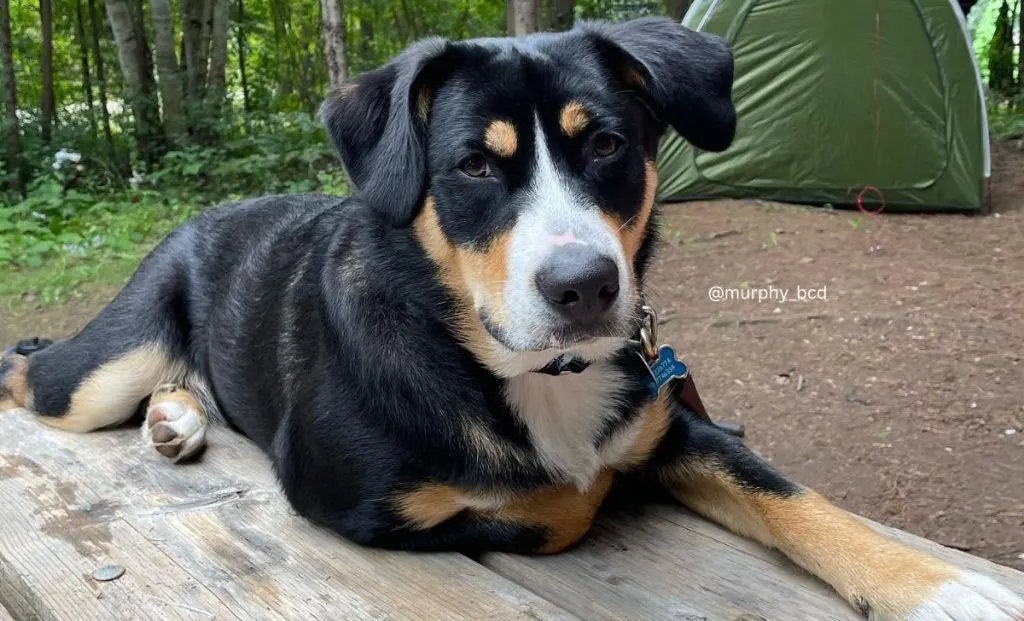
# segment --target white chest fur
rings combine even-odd
[[[527,427],[532,442],[542,462],[551,472],[582,489],[586,489],[602,469],[618,460],[631,445],[637,430],[634,425],[621,429],[600,447],[596,446],[598,438],[610,419],[619,415],[619,406],[624,383],[622,372],[610,364],[595,363],[581,373],[554,376],[538,373],[527,373],[508,379],[506,397],[513,410]]]

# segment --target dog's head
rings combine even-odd
[[[733,67],[731,52],[721,39],[695,32],[663,18],[645,18],[620,24],[585,23],[564,34],[539,34],[517,39],[482,39],[454,42],[434,38],[417,43],[387,65],[352,80],[323,105],[322,117],[363,200],[394,226],[410,226],[447,286],[465,307],[459,331],[472,350],[501,375],[533,370],[565,351],[592,360],[614,353],[638,327],[641,284],[653,237],[653,212],[657,179],[654,162],[659,140],[669,124],[698,148],[719,151],[731,144],[736,125],[731,95]]]

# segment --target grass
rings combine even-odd
[[[29,305],[44,308],[60,305],[71,298],[89,295],[96,289],[120,286],[130,277],[151,245],[139,245],[137,255],[126,254],[92,259],[85,259],[62,257],[46,263],[41,267],[16,270],[5,270],[3,280],[0,284],[0,308],[7,312],[14,312],[15,308]]]

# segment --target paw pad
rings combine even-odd
[[[143,434],[147,441],[158,453],[176,462],[186,459],[198,454],[205,444],[206,420],[198,411],[177,400],[168,400],[151,405],[147,413],[146,421],[143,427]]]

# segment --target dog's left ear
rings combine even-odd
[[[426,132],[433,95],[453,68],[454,45],[446,40],[434,36],[414,44],[386,65],[363,74],[341,86],[320,108],[320,117],[361,197],[379,213],[395,225],[403,226],[412,221],[423,199],[427,182]]]
[[[698,148],[711,151],[723,151],[732,143],[736,128],[736,114],[731,95],[734,69],[732,50],[721,37],[694,31],[664,17],[646,17],[615,24],[592,22],[582,25],[583,30],[593,36],[603,61],[608,64],[614,75],[642,96],[659,121],[675,128],[680,135]]]

